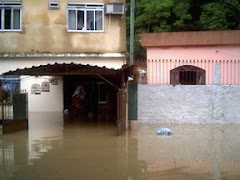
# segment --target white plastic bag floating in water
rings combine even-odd
[[[165,135],[169,136],[173,135],[173,131],[171,129],[167,128],[161,128],[155,132],[157,133],[155,134],[160,135]]]

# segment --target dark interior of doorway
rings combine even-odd
[[[180,79],[179,77],[180,84],[185,85],[196,85],[197,83],[197,75],[196,71],[180,71]]]
[[[72,121],[84,122],[85,123],[92,122],[104,124],[115,124],[117,119],[117,90],[109,84],[100,78],[96,76],[86,76],[68,76],[64,77],[64,108],[67,113],[68,118]]]

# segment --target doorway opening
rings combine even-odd
[[[72,120],[74,120],[85,123],[92,122],[116,124],[117,116],[117,90],[109,84],[104,81],[100,78],[95,76],[64,76],[64,108],[69,114]]]
[[[195,85],[197,84],[196,79],[196,73],[197,75],[196,71],[180,71],[180,84],[185,85]]]

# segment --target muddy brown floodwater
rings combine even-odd
[[[117,130],[113,125],[106,122],[93,123],[95,122],[81,123],[77,120],[63,120],[62,113],[36,113],[30,114],[29,121],[29,130],[17,132],[0,136],[0,179],[20,179],[25,180],[32,179],[37,180],[60,179],[73,180],[77,179],[88,180],[144,180],[171,179],[175,180],[210,179],[218,180],[223,179],[240,179],[240,124],[222,125],[211,124],[205,125],[190,125],[184,124],[180,125],[168,124],[141,124],[138,131],[129,131],[121,136],[115,136]],[[167,127],[173,129],[174,136],[158,136],[154,133],[159,127]]]

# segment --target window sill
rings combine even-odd
[[[22,32],[22,30],[0,30],[0,32]]]
[[[86,31],[76,30],[67,30],[67,32],[81,33],[104,33],[104,30],[98,31],[88,31],[84,30]]]

